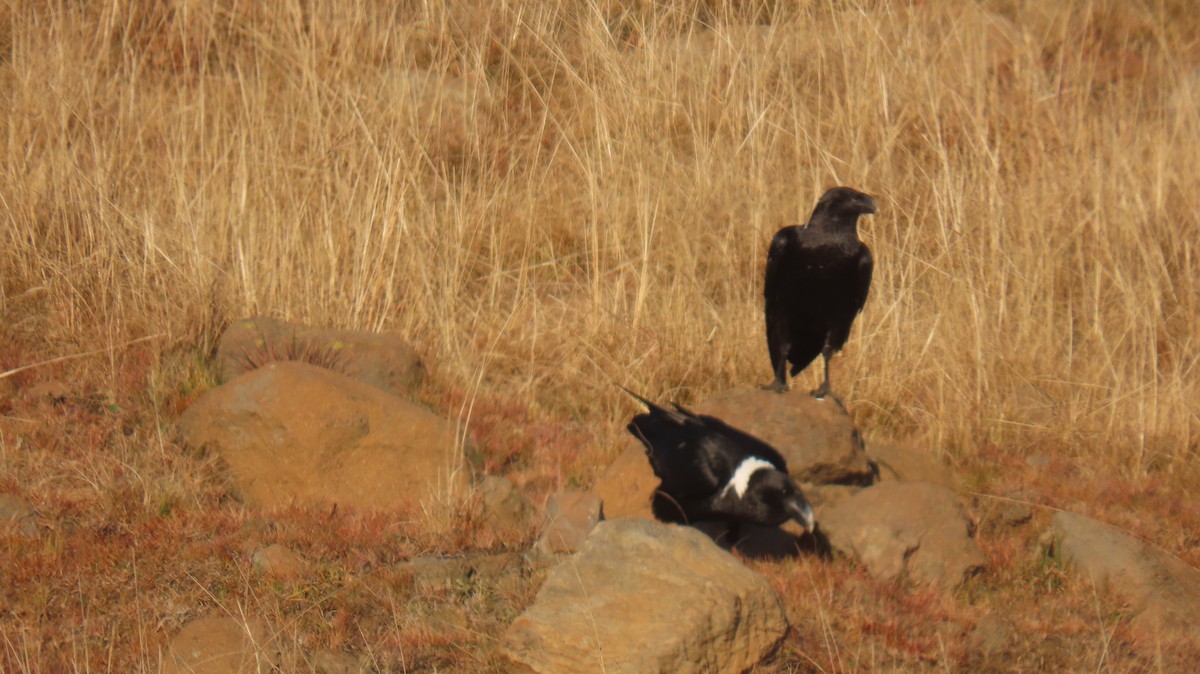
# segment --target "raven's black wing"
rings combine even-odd
[[[646,414],[635,416],[626,428],[642,442],[654,473],[661,481],[663,490],[675,496],[689,498],[706,496],[713,493],[723,485],[722,474],[713,472],[710,462],[703,459],[710,449],[703,425],[693,418],[685,418],[681,423],[674,413],[659,408]]]
[[[763,441],[712,416],[700,415],[678,405],[671,411],[629,392],[650,409],[649,413],[635,416],[626,428],[644,444],[653,470],[662,482],[662,490],[677,498],[698,498],[711,495],[726,485],[741,462],[751,456],[761,458],[786,473],[786,463],[778,451]]]
[[[635,416],[627,426],[627,430],[643,444],[654,473],[662,481],[662,490],[680,497],[700,497],[710,494],[723,485],[722,476],[713,472],[709,462],[704,460],[705,440],[708,434],[704,424],[696,414],[678,406],[671,410],[658,405],[628,390],[624,390],[648,408],[648,413]]]
[[[765,271],[763,292],[768,334],[774,326],[785,320],[782,314],[784,297],[790,290],[786,281],[791,252],[794,249],[800,227],[796,226],[788,226],[779,230],[772,239],[769,249]]]
[[[873,273],[873,257],[868,247],[864,243],[861,247],[857,268],[856,284],[854,289],[855,309],[856,313],[861,311],[868,296]]]
[[[778,451],[768,443],[749,433],[734,427],[715,417],[704,415],[697,416],[704,424],[713,445],[721,448],[724,456],[729,457],[731,464],[728,468],[729,474],[724,477],[726,482],[743,459],[753,456],[766,461],[782,472],[787,473],[786,461]]]

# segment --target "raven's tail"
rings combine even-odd
[[[676,410],[670,410],[650,401],[642,396],[623,386],[615,384],[633,398],[648,408],[652,415],[660,415],[679,425],[685,424],[688,420],[690,412],[676,404],[674,406]]]

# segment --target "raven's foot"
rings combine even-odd
[[[770,384],[766,385],[760,384],[756,386],[761,390],[766,390],[778,393],[784,393],[790,390],[789,386],[785,381],[775,380]]]
[[[815,398],[822,400],[830,393],[828,382],[824,382],[817,388],[812,390],[810,394]]]

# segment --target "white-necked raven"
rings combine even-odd
[[[778,451],[763,441],[714,417],[696,414],[677,404],[670,410],[655,404],[626,389],[628,393],[647,407],[650,412],[635,416],[626,428],[644,445],[654,473],[662,480],[653,502],[653,512],[659,520],[684,523],[719,520],[729,523],[731,543],[737,543],[740,522],[748,522],[765,526],[777,526],[792,518],[811,533],[815,526],[811,505],[788,473],[786,463]]]
[[[824,379],[812,395],[820,399],[829,393],[829,362],[833,354],[841,349],[848,337],[852,322],[862,308],[867,297],[873,269],[873,258],[867,246],[857,237],[857,222],[860,216],[876,213],[877,206],[872,196],[847,187],[834,187],[823,193],[806,225],[784,227],[775,234],[770,246],[765,274],[764,292],[767,342],[775,379],[767,388],[779,392],[787,391],[787,363],[791,364],[791,375],[795,376],[821,354],[824,360]]]

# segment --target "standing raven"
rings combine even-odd
[[[876,203],[871,196],[847,187],[835,187],[824,192],[806,225],[784,227],[776,233],[770,246],[765,274],[764,292],[767,342],[775,379],[767,388],[780,393],[788,390],[786,366],[791,363],[791,375],[795,376],[821,354],[824,360],[824,380],[811,394],[820,399],[829,393],[829,362],[834,352],[840,351],[848,337],[852,322],[863,306],[868,294],[873,268],[872,254],[857,236],[857,218],[877,212]]]
[[[662,480],[653,502],[653,512],[659,520],[686,523],[710,520],[723,520],[729,523],[731,542],[737,542],[740,522],[747,522],[767,526],[778,526],[791,518],[811,533],[815,526],[811,506],[800,489],[788,474],[785,461],[778,451],[758,438],[728,425],[714,417],[696,414],[676,404],[673,411],[661,407],[626,389],[629,394],[648,408],[650,412],[635,416],[626,428],[644,445],[654,473]]]

